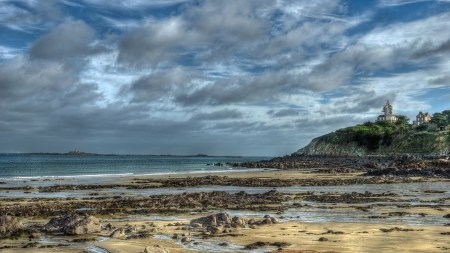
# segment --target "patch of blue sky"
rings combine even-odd
[[[428,111],[428,112],[432,114],[437,112],[441,112],[444,110],[450,110],[450,96],[449,98],[450,90],[450,84],[448,84],[437,88],[430,85],[430,88],[426,90],[420,95],[415,98],[415,99],[419,100],[423,100],[427,102],[428,104],[432,104],[433,106],[432,110]]]
[[[3,26],[0,25],[0,34],[2,34],[0,42],[0,45],[12,48],[28,48],[30,45],[31,41],[33,41],[40,35],[24,32],[19,30],[11,29],[7,27]]]

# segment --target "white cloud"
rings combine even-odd
[[[437,44],[442,43],[449,39],[450,35],[443,33],[443,31],[448,31],[448,25],[450,22],[450,14],[445,13],[439,15],[411,22],[391,24],[385,27],[380,27],[373,30],[361,38],[359,42],[368,46],[368,47],[385,46],[393,45],[399,47],[410,47],[417,43],[432,42],[430,43]]]

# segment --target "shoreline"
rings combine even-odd
[[[26,226],[25,234],[41,230],[51,218],[74,213],[81,219],[85,216],[95,215],[104,226],[101,231],[82,235],[73,236],[43,232],[39,240],[21,236],[16,240],[4,239],[0,242],[9,247],[0,250],[9,253],[23,252],[21,248],[33,243],[42,253],[53,252],[55,246],[58,252],[80,251],[97,252],[93,245],[106,249],[109,253],[142,252],[146,246],[158,245],[174,253],[203,252],[279,252],[283,253],[318,252],[431,252],[449,249],[448,236],[450,201],[447,196],[450,190],[450,178],[430,173],[431,169],[425,169],[427,176],[405,167],[406,174],[397,174],[399,170],[390,169],[386,166],[375,169],[366,167],[367,161],[360,161],[358,165],[344,167],[339,164],[352,164],[351,160],[343,160],[325,165],[312,160],[299,167],[315,163],[311,168],[263,170],[250,168],[244,171],[188,173],[149,175],[124,175],[116,177],[100,177],[101,181],[84,178],[59,178],[9,181],[0,185],[1,215],[7,214],[20,217]],[[236,216],[247,224],[238,227],[216,226],[194,227],[189,223],[194,219],[215,215],[226,212],[230,218]],[[104,239],[112,234],[115,228],[123,228],[127,237]],[[397,167],[422,165],[421,160],[413,163],[397,163]],[[267,216],[273,218],[273,223],[267,223]],[[70,246],[57,246],[60,242],[65,242]],[[114,229],[105,228],[111,222]],[[251,224],[251,220],[257,220],[256,226]],[[222,230],[216,235],[210,231]],[[85,243],[72,243],[76,239]],[[446,173],[446,162],[442,171]],[[369,166],[377,167],[375,163]]]

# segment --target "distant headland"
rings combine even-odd
[[[100,154],[92,153],[79,151],[77,150],[73,150],[75,151],[70,151],[66,153],[52,152],[39,152],[27,153],[25,154],[42,155],[66,155],[83,156],[89,156],[102,155]]]

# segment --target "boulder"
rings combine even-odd
[[[204,217],[199,218],[192,220],[191,219],[190,225],[193,226],[193,224],[197,223],[202,224],[203,227],[210,226],[216,226],[230,224],[232,223],[232,220],[230,215],[226,213],[217,213],[219,214],[215,214]]]
[[[186,236],[184,236],[181,240],[182,243],[189,243],[191,241],[190,237]]]
[[[241,218],[236,216],[232,218],[231,222],[231,226],[234,227],[245,227],[246,223],[246,220],[243,218]]]
[[[272,217],[270,218],[272,223],[275,224],[279,223],[279,222],[278,218]]]
[[[151,246],[147,246],[144,251],[144,253],[169,253],[169,250],[165,249],[165,248],[158,245],[154,245],[153,247]]]
[[[43,228],[43,231],[51,233],[58,232],[63,232],[65,228],[74,225],[78,220],[78,218],[76,214],[70,214],[65,216],[52,218]]]
[[[261,223],[264,224],[272,224],[272,219],[270,218],[264,218]]]
[[[16,217],[12,217],[7,215],[3,215],[1,216],[0,217],[0,236],[9,236],[14,233],[22,230],[25,228],[22,223]]]
[[[88,216],[78,221],[74,224],[70,226],[65,227],[64,229],[64,233],[70,235],[76,235],[92,233],[100,232],[102,230],[102,226],[99,220],[93,216]]]
[[[110,234],[110,236],[108,237],[113,238],[124,238],[126,236],[125,232],[123,228],[120,228],[115,230]]]
[[[208,231],[212,233],[210,234],[219,234],[223,232],[223,227],[221,226],[212,226],[208,228]]]

